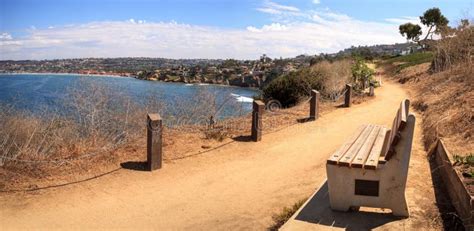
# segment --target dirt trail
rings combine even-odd
[[[283,208],[311,195],[314,191],[325,179],[325,160],[349,136],[363,123],[390,124],[402,99],[408,97],[403,89],[396,84],[385,82],[383,87],[376,89],[376,99],[350,108],[340,108],[322,116],[317,121],[296,125],[271,134],[265,135],[262,142],[236,142],[206,154],[177,161],[164,163],[164,168],[153,173],[129,170],[124,170],[84,183],[22,195],[0,194],[0,224],[2,230],[23,229],[101,229],[148,229],[167,230],[200,229],[204,230],[243,229],[261,230],[267,228],[272,222],[271,216]],[[412,212],[411,219],[396,221],[386,225],[419,226],[427,227],[430,214],[437,216],[429,169],[421,143],[420,130],[417,126],[416,136],[409,175],[408,199]]]

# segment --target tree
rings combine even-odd
[[[471,26],[469,20],[467,19],[462,19],[460,25],[458,26],[458,30],[462,31],[463,30],[469,28]]]
[[[408,41],[411,40],[415,42],[417,42],[419,41],[419,37],[422,33],[421,27],[419,25],[410,23],[406,23],[399,26],[399,31],[402,36],[406,37]]]
[[[439,8],[431,8],[424,12],[423,16],[419,16],[422,23],[423,24],[429,28],[427,33],[424,39],[425,40],[427,39],[429,35],[431,35],[431,39],[433,34],[439,34],[441,31],[443,29],[448,25],[449,21],[441,12]]]
[[[355,62],[351,68],[353,79],[354,85],[354,89],[357,91],[363,91],[367,86],[370,82],[374,81],[373,76],[375,73],[375,71],[369,67],[367,65],[362,59],[356,57]]]

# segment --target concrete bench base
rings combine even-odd
[[[368,135],[367,129],[358,136],[358,138],[349,140],[342,148],[347,147],[347,151],[338,151],[329,158],[326,166],[328,181],[329,194],[331,209],[339,211],[347,211],[354,206],[357,210],[360,206],[380,208],[387,208],[392,210],[393,215],[407,217],[410,215],[405,197],[405,191],[412,145],[415,123],[415,117],[412,113],[402,119],[404,122],[402,127],[398,119],[408,114],[408,110],[399,110],[393,126],[395,132],[387,133],[387,137],[375,139],[373,132]],[[394,139],[392,134],[398,134],[400,138],[396,143],[388,142],[393,145],[388,159],[385,153],[385,148],[380,149],[380,146],[375,145],[379,139],[389,141]],[[368,161],[372,158],[376,158],[378,162],[373,169]],[[376,153],[361,155],[369,150],[375,151]],[[408,108],[408,103],[403,102],[402,107]],[[377,125],[369,125],[373,127],[377,127]],[[359,162],[366,163],[361,165]],[[368,146],[374,143],[372,147]],[[364,142],[363,146],[360,142]],[[347,162],[346,158],[350,158]]]

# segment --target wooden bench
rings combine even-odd
[[[409,100],[402,101],[390,129],[380,125],[364,125],[334,153],[328,158],[326,166],[328,181],[330,203],[332,210],[347,211],[352,207],[357,209],[361,206],[384,208],[391,209],[394,215],[408,217],[409,213],[405,197],[405,191],[415,123],[415,116],[409,113]]]

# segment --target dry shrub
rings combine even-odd
[[[423,114],[423,123],[422,125],[424,132],[423,138],[427,149],[437,138],[443,137],[451,152],[462,153],[468,153],[474,149],[474,117],[474,66],[470,63],[451,66],[449,70],[430,74],[426,65],[421,65],[410,67],[401,71],[398,77],[410,79],[409,86],[415,90],[416,96],[412,103],[413,108]]]
[[[423,112],[427,110],[428,106],[426,103],[420,100],[416,100],[411,103],[413,108],[418,111]]]
[[[0,132],[0,166],[6,162],[11,161],[17,164],[23,160],[32,162],[45,160],[72,159],[86,155],[97,155],[114,150],[124,145],[133,144],[144,135],[146,113],[160,113],[165,126],[179,133],[196,133],[198,136],[202,134],[207,137],[222,140],[228,132],[221,129],[220,136],[215,135],[209,135],[207,129],[210,116],[220,119],[227,109],[239,112],[243,110],[227,91],[212,93],[206,90],[202,90],[188,98],[177,96],[167,105],[159,99],[159,94],[155,92],[148,92],[144,103],[135,102],[120,92],[120,90],[91,82],[85,79],[80,81],[69,90],[67,98],[61,108],[67,113],[53,112],[32,113],[25,111],[15,110],[13,106],[4,106],[0,113],[0,124],[2,128]],[[226,127],[227,131],[234,127]]]
[[[348,60],[337,61],[332,63],[326,62],[328,61],[321,62],[311,67],[314,71],[322,73],[323,78],[322,81],[322,90],[321,88],[322,93],[328,97],[333,100],[338,98],[341,94],[342,90],[344,89],[346,84],[350,82],[351,78],[351,69],[352,63]]]
[[[293,106],[309,96],[312,89],[319,90],[324,97],[333,99],[337,98],[341,93],[344,88],[344,85],[350,81],[351,75],[351,62],[348,60],[340,60],[331,63],[327,61],[320,62],[310,67],[300,69],[300,70],[283,75],[275,79],[263,89],[263,95],[266,100],[271,99],[278,100],[284,107]]]
[[[19,112],[10,106],[1,106],[0,111],[0,139],[0,166],[10,160],[21,158],[32,160],[43,160],[51,157],[69,146],[64,142],[70,139],[74,134],[70,127],[73,126],[69,121],[62,119],[58,116],[53,114],[44,114],[42,118],[36,117],[24,112]]]
[[[142,127],[143,110],[128,97],[120,93],[120,89],[114,89],[110,86],[96,84],[82,79],[78,84],[69,90],[70,97],[65,103],[67,110],[71,110],[72,112],[68,119],[76,125],[70,128],[78,135],[72,139],[76,143],[86,142],[90,148],[98,147],[115,146],[133,140]]]
[[[0,156],[4,165],[0,167],[0,191],[32,189],[73,182],[96,176],[116,169],[123,163],[131,161],[146,161],[145,117],[147,112],[160,112],[165,124],[163,136],[164,161],[171,161],[203,153],[203,149],[220,147],[234,140],[228,138],[246,137],[250,134],[251,122],[251,113],[244,114],[240,104],[236,103],[233,97],[229,96],[229,90],[214,94],[203,91],[187,97],[177,97],[168,106],[159,101],[159,92],[146,92],[144,102],[140,105],[119,93],[120,89],[105,88],[91,85],[86,82],[69,92],[75,97],[65,104],[73,116],[66,117],[58,112],[31,113],[15,110],[12,106],[0,109]],[[263,128],[264,135],[298,123],[299,119],[308,118],[309,103],[304,103],[291,108],[275,112],[266,111],[264,115]],[[235,111],[242,110],[242,116],[222,119],[221,115],[230,109]],[[320,109],[323,113],[335,109],[336,103],[323,102]],[[209,115],[214,115],[215,120],[214,129],[209,129]],[[173,114],[181,111],[181,115]]]
[[[0,189],[32,188],[28,185],[48,185],[55,181],[69,182],[79,178],[85,178],[109,171],[125,161],[142,160],[146,154],[145,134],[147,113],[160,113],[164,123],[164,141],[165,159],[181,158],[191,153],[199,152],[202,145],[213,145],[224,140],[237,126],[222,127],[220,117],[231,110],[239,112],[243,110],[230,94],[231,88],[214,94],[205,89],[187,97],[178,96],[163,103],[160,93],[151,91],[143,94],[144,100],[137,102],[122,94],[122,90],[108,84],[102,85],[84,78],[68,90],[67,96],[55,112],[50,108],[40,111],[32,112],[15,109],[14,105],[0,105],[0,184]],[[220,131],[207,131],[210,115],[217,119],[216,127],[221,126]]]
[[[300,207],[304,204],[307,199],[301,199],[295,203],[290,207],[284,207],[281,212],[277,213],[277,214],[272,215],[273,223],[267,230],[271,231],[278,230],[292,217],[295,212],[297,212]]]
[[[215,118],[216,120],[225,117],[224,115],[235,114],[239,115],[245,113],[241,106],[230,93],[230,89],[226,89],[218,91],[211,92],[205,89],[200,89],[193,95],[191,97],[187,96],[175,96],[173,100],[173,104],[166,107],[167,109],[172,110],[166,113],[170,116],[167,123],[173,126],[171,127],[179,128],[184,126],[182,125],[198,124],[203,126],[208,125],[211,116]],[[231,109],[232,113],[229,112]]]
[[[222,141],[228,136],[226,130],[222,127],[213,127],[215,128],[211,128],[204,131],[205,137],[208,139],[213,139],[218,141]]]
[[[427,64],[422,64],[408,67],[400,71],[396,76],[400,82],[413,89],[416,95],[412,102],[412,107],[423,114],[423,137],[426,149],[439,138],[443,138],[451,152],[455,153],[466,154],[474,150],[474,108],[474,68],[472,60],[474,45],[474,27],[464,24],[456,29],[450,30],[449,35],[445,33],[442,38],[434,43],[434,59],[431,65]]]
[[[474,48],[474,27],[470,26],[466,24],[456,29],[451,30],[449,34],[442,39],[436,41],[434,48],[435,48],[435,56],[433,60],[432,67],[432,71],[437,72],[447,70],[452,67],[460,64],[465,65],[472,65]]]
[[[430,131],[426,136],[427,142],[431,143],[438,137],[445,137],[453,142],[458,146],[466,148],[469,146],[472,148],[474,132],[474,105],[474,77],[473,79],[474,69],[471,64],[456,67],[451,70],[433,75],[433,79],[430,82],[432,92],[430,95],[433,97],[425,99],[426,108],[425,112],[427,116],[424,126]],[[465,142],[471,145],[464,145]]]
[[[435,55],[432,63],[431,68],[435,73],[419,84],[423,93],[421,99],[415,104],[419,109],[425,113],[426,117],[423,125],[426,132],[425,136],[425,140],[427,144],[434,142],[437,137],[444,137],[455,151],[467,152],[473,149],[474,123],[474,68],[473,64],[474,40],[474,28],[464,21],[462,25],[457,28],[449,31],[450,34],[437,41],[435,45]]]
[[[57,111],[47,110],[33,112],[17,110],[12,106],[2,105],[0,111],[0,175],[4,176],[4,180],[10,185],[19,179],[38,179],[48,177],[62,177],[83,171],[88,172],[95,167],[107,162],[116,157],[112,154],[118,149],[136,141],[143,128],[143,114],[137,105],[133,104],[129,99],[110,89],[80,80],[78,85],[69,90],[67,98]],[[7,185],[3,181],[1,185]]]

